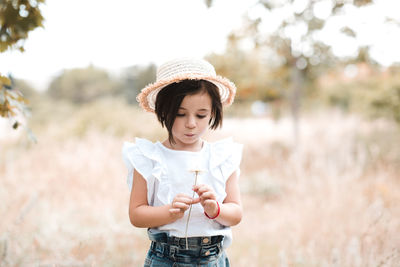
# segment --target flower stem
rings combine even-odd
[[[187,234],[189,222],[191,214],[192,206],[192,204],[190,204],[188,216],[186,224],[185,234],[186,244],[186,249],[188,249],[188,241]],[[198,173],[201,171],[198,170],[193,171],[195,172],[195,181],[194,186],[198,185],[197,184]],[[195,193],[193,190],[192,198],[193,200]]]

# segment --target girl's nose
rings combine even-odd
[[[195,127],[196,125],[196,123],[194,117],[190,116],[188,116],[188,119],[186,121],[186,127],[191,129]]]

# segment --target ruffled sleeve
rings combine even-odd
[[[146,181],[147,185],[148,195],[148,201],[152,202],[154,195],[154,188],[156,179],[160,180],[163,170],[161,156],[156,146],[151,142],[145,139],[137,138],[135,143],[128,142],[124,142],[122,150],[122,154],[124,162],[128,169],[127,182],[130,190],[132,189],[133,179],[133,174],[134,170],[140,173]]]
[[[225,183],[230,176],[236,171],[238,171],[238,176],[240,173],[240,161],[241,163],[243,144],[235,143],[232,138],[228,138],[211,144],[210,167],[211,173],[216,177],[221,177],[224,183]]]

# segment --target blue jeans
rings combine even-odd
[[[148,232],[149,238],[152,242],[146,258],[144,266],[149,267],[153,266],[162,267],[172,266],[181,267],[199,266],[206,267],[216,266],[217,267],[229,267],[229,261],[224,251],[223,251],[221,242],[224,236],[192,237],[188,238],[188,249],[186,249],[186,239],[170,236],[165,233],[152,233]]]

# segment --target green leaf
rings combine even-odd
[[[8,78],[4,76],[3,77],[0,73],[0,83],[1,87],[0,88],[4,86],[4,85],[7,86],[11,86],[11,80]]]
[[[11,98],[16,100],[17,99],[20,97],[17,91],[11,90],[7,90],[7,93]]]
[[[18,121],[17,121],[15,122],[14,122],[13,126],[12,126],[14,130],[18,128],[19,124],[20,125]]]

